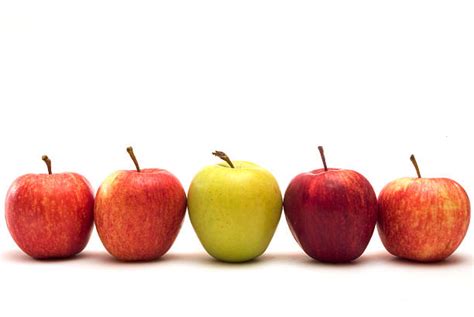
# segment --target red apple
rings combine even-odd
[[[137,170],[129,171],[118,171],[110,175],[101,185],[96,195],[95,214],[95,222],[99,236],[107,251],[119,260],[128,261],[144,261],[157,259],[167,252],[176,238],[184,219],[186,208],[186,194],[179,180],[168,171],[161,169],[145,169],[141,170],[131,147],[126,148],[135,164]]]
[[[27,174],[16,179],[11,186],[7,194],[5,206],[5,215],[8,228],[15,242],[26,254],[38,259],[70,257],[82,251],[89,240],[93,225],[93,214],[94,198],[90,183],[82,176],[75,173],[64,173],[52,174],[51,169],[51,162],[47,156],[42,156],[48,167],[48,174]]]
[[[352,261],[360,256],[366,248],[374,231],[377,215],[377,199],[371,184],[360,174],[351,170],[327,168],[323,148],[319,147],[324,169],[319,169],[296,176],[291,182],[285,193],[284,202],[284,211],[291,231],[296,240],[307,254],[316,260],[335,263]]]
[[[378,199],[379,212],[378,221],[378,231],[385,248],[393,255],[411,260],[426,262],[440,261],[451,255],[461,243],[467,231],[470,219],[470,202],[465,190],[453,180],[445,178],[422,178],[414,156],[410,158],[417,172],[418,178],[401,178],[393,181],[386,185],[381,192]]]

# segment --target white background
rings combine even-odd
[[[12,181],[21,174],[46,172],[40,155],[49,154],[55,171],[76,171],[86,176],[96,188],[112,170],[134,168],[124,148],[132,144],[143,167],[163,167],[174,173],[187,189],[194,174],[203,166],[217,162],[210,152],[217,149],[226,151],[231,158],[253,161],[273,171],[283,191],[294,175],[322,166],[315,146],[324,144],[329,166],[356,169],[371,181],[376,191],[395,178],[416,175],[408,156],[415,152],[424,177],[449,177],[459,182],[474,197],[474,148],[471,110],[474,103],[474,7],[471,1],[284,1],[240,0],[106,1],[102,0],[48,1],[0,0],[0,193],[3,197]],[[3,220],[0,225],[0,316],[84,316],[88,315],[165,316],[251,316],[255,315],[322,316],[344,314],[371,316],[435,315],[472,316],[474,234],[472,228],[455,255],[440,264],[422,265],[400,261],[388,255],[375,234],[365,254],[352,265],[322,265],[306,257],[291,236],[283,217],[267,253],[257,261],[235,266],[214,261],[205,254],[187,219],[174,246],[161,261],[145,264],[115,263],[106,253],[95,233],[82,255],[67,261],[37,262],[23,255],[11,240]]]

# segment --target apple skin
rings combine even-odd
[[[379,211],[377,228],[381,239],[387,251],[396,256],[406,259],[423,262],[433,262],[445,259],[455,251],[462,241],[468,229],[470,218],[470,202],[465,190],[453,180],[445,178],[402,178],[391,182],[382,189],[378,201]]]
[[[144,169],[140,171],[118,171],[110,175],[102,184],[97,192],[94,211],[96,228],[100,238],[107,251],[116,258],[123,261],[148,261],[158,259],[170,249],[178,234],[184,219],[186,208],[186,194],[180,182],[174,175],[163,169]]]
[[[82,251],[88,243],[93,226],[93,214],[94,198],[90,183],[82,176],[75,173],[59,173],[55,174],[27,174],[16,179],[8,190],[5,206],[5,215],[8,229],[16,244],[28,255],[37,259],[60,258],[70,257]]]
[[[189,214],[192,225],[201,243],[207,252],[216,259],[227,262],[242,262],[251,260],[263,254],[271,240],[281,216],[282,204],[281,193],[277,182],[271,173],[256,164],[244,161],[233,161],[235,168],[231,168],[226,162],[204,168],[195,176],[191,183],[188,194],[188,202]]]
[[[373,234],[377,217],[377,202],[376,195],[370,183],[360,174],[351,170],[329,168],[327,171],[320,169],[298,175],[290,183],[285,193],[284,204],[285,215],[292,234],[303,249],[309,256],[319,261],[332,263],[349,262],[358,258],[365,250]]]

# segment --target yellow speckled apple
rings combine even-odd
[[[256,164],[244,161],[231,161],[223,152],[217,151],[212,153],[227,162],[205,167],[194,178],[190,186],[188,194],[188,204],[190,219],[200,241],[209,254],[219,260],[230,262],[241,262],[250,260],[262,254],[268,246],[272,238],[280,218],[282,207],[282,198],[278,183],[271,173]]]
[[[418,178],[403,178],[393,181],[385,186],[379,195],[378,202],[379,213],[377,226],[380,237],[386,249],[393,255],[415,261],[426,262],[440,261],[451,255],[458,247],[462,241],[467,231],[470,219],[470,202],[465,190],[455,181],[445,178],[422,178],[414,156],[412,154],[411,159],[417,172]]]

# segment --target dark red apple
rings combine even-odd
[[[377,216],[377,199],[371,184],[360,174],[351,170],[327,168],[323,148],[318,146],[323,163],[324,168],[301,174],[295,177],[288,186],[284,199],[284,210],[291,232],[304,251],[311,257],[319,261],[335,263],[352,261],[362,255],[372,236],[375,227]]]
[[[422,178],[415,158],[412,154],[410,158],[415,167],[418,178],[402,178],[392,181],[383,188],[378,199],[379,212],[378,219],[378,231],[385,248],[393,255],[411,260],[426,262],[440,261],[451,255],[461,243],[467,231],[470,219],[470,204],[468,196],[463,188],[455,181],[445,178]]]
[[[27,174],[16,179],[11,186],[7,194],[5,206],[5,213],[7,225],[11,235],[19,247],[27,254],[34,258],[41,259],[70,257],[82,251],[89,240],[93,225],[93,216],[94,198],[90,183],[82,176],[75,173],[64,173],[52,174],[51,169],[51,162],[47,156],[42,156],[48,167],[48,174]]]
[[[95,222],[99,236],[107,251],[119,260],[128,261],[144,261],[157,259],[167,252],[176,238],[184,219],[186,208],[186,194],[179,180],[168,171],[161,169],[145,169],[141,170],[131,147],[127,149],[135,164],[137,170],[129,171],[118,171],[110,175],[101,185],[96,195],[95,212]]]

